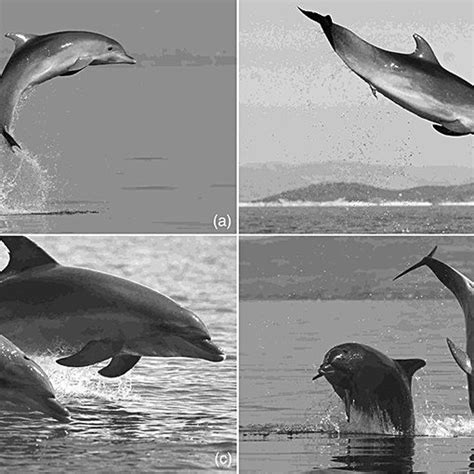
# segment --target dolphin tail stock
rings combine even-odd
[[[332,34],[332,27],[333,23],[332,19],[330,15],[323,16],[315,12],[304,10],[299,7],[297,7],[300,11],[302,13],[310,19],[320,24],[322,28],[332,47],[334,48],[334,42]]]
[[[460,368],[469,376],[473,376],[474,375],[473,371],[472,362],[466,352],[464,351],[451,340],[447,337],[447,342],[450,352]]]
[[[12,135],[7,131],[5,127],[2,127],[2,135],[5,139],[12,150],[13,150],[14,147],[17,147],[19,149],[21,149],[21,147]]]

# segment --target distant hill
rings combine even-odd
[[[458,305],[452,293],[442,285],[428,268],[420,269],[394,282],[394,277],[429,253],[437,244],[438,248],[435,256],[472,278],[472,238],[468,236],[384,237],[369,236],[359,237],[350,236],[328,237],[300,237],[261,236],[257,238],[242,237],[240,243],[240,300],[278,300],[282,299],[345,300],[371,299],[375,300],[412,299],[449,299],[453,305]],[[457,306],[460,319],[462,315],[461,308]]]
[[[304,187],[312,184],[325,183],[355,182],[386,189],[402,189],[432,185],[453,185],[466,184],[474,181],[474,172],[472,168],[456,166],[430,166],[426,167],[389,165],[371,165],[360,162],[330,161],[332,162],[315,162],[299,164],[278,163],[252,164],[240,165],[240,202],[246,202],[259,199],[286,191]]]
[[[356,183],[326,183],[316,184],[280,193],[256,200],[258,202],[277,202],[281,201],[330,202],[339,200],[351,202],[367,202],[371,203],[392,202],[429,202],[433,204],[447,202],[474,202],[474,182],[469,184],[450,186],[422,186],[406,189],[387,189]]]

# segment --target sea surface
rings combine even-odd
[[[449,336],[463,347],[465,339],[464,318],[458,303],[454,299],[420,300],[413,299],[377,301],[366,300],[297,301],[245,301],[240,303],[240,415],[240,472],[306,472],[327,469],[352,471],[389,472],[468,472],[474,468],[474,420],[469,412],[466,378],[450,355],[445,338]],[[423,358],[428,364],[415,374],[412,386],[416,421],[416,436],[412,439],[380,434],[380,427],[357,421],[347,424],[342,402],[325,379],[312,380],[326,352],[335,345],[352,341],[367,344],[394,358]]]
[[[152,472],[177,469],[212,471],[216,469],[216,456],[232,456],[232,469],[236,467],[236,324],[235,237],[166,237],[84,236],[36,237],[32,238],[61,263],[82,266],[115,274],[149,286],[169,296],[197,313],[207,326],[213,339],[228,355],[222,364],[183,358],[159,358],[143,357],[134,369],[118,379],[107,379],[96,373],[102,364],[83,368],[68,368],[58,365],[50,354],[33,357],[50,377],[59,401],[70,410],[73,421],[67,425],[34,413],[30,415],[16,411],[0,410],[0,472]],[[0,248],[1,266],[7,262],[7,252]]]
[[[0,232],[64,233],[69,232],[94,233],[98,232],[115,233],[208,233],[215,232],[214,216],[231,216],[229,226],[219,228],[219,232],[235,232],[235,66],[226,66],[140,66],[91,67],[72,77],[54,79],[34,89],[23,98],[17,112],[12,134],[23,147],[13,153],[0,139]]]
[[[377,206],[290,206],[286,207],[262,206],[240,207],[239,227],[241,233],[372,233],[376,234],[391,233],[472,233],[474,228],[474,207],[462,205],[424,206],[405,205]]]

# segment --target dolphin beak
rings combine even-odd
[[[318,374],[312,378],[313,381],[333,371],[333,367],[329,364],[324,364],[326,365],[321,365],[318,370]]]
[[[124,54],[123,56],[123,60],[121,62],[124,64],[136,64],[137,61],[132,57],[127,54]]]

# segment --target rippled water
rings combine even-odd
[[[240,471],[292,472],[331,468],[345,470],[396,472],[426,471],[431,472],[465,472],[474,467],[473,435],[474,421],[470,414],[467,397],[467,380],[449,353],[445,339],[447,335],[463,347],[465,338],[464,319],[458,302],[450,300],[341,301],[262,301],[242,302],[240,306]],[[410,439],[372,434],[377,430],[363,422],[346,422],[343,404],[325,379],[312,380],[326,352],[335,345],[350,341],[367,344],[394,358],[421,358],[427,360],[427,366],[416,373],[413,384],[416,425],[416,438]]]
[[[236,444],[236,336],[235,237],[187,237],[52,236],[32,238],[62,263],[83,266],[112,273],[145,284],[166,294],[195,311],[206,324],[215,342],[226,351],[227,359],[221,363],[181,358],[142,358],[135,368],[119,379],[105,379],[96,372],[101,365],[73,369],[59,366],[50,355],[35,358],[50,377],[59,399],[70,411],[73,419],[72,423],[62,424],[35,414],[25,415],[16,410],[0,413],[0,470],[16,471],[61,472],[72,470],[83,472],[149,472],[161,469],[214,470],[216,453],[230,453],[235,460]],[[2,255],[2,264],[7,262],[6,250]]]
[[[440,206],[418,207],[410,206],[406,207],[240,207],[240,233],[375,233],[379,234],[388,233],[471,233],[473,228],[473,211],[471,206]]]

